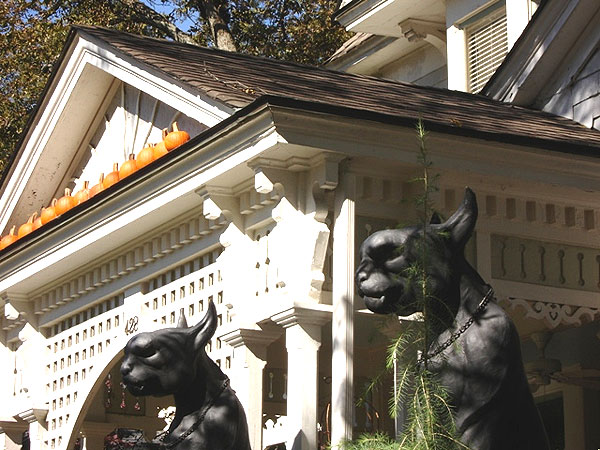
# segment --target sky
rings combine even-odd
[[[169,14],[173,12],[174,8],[169,4],[165,4],[159,0],[142,0],[142,2],[156,10],[162,13]],[[175,20],[175,24],[183,31],[189,31],[189,29],[194,23],[193,21],[187,18],[179,18]]]

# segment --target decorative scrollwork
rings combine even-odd
[[[127,320],[125,324],[125,334],[128,335],[135,333],[138,331],[138,320],[139,322],[138,316],[134,316]]]
[[[579,326],[586,322],[593,321],[596,316],[600,315],[600,309],[581,306],[567,305],[555,303],[513,298],[512,297],[507,299],[509,305],[512,310],[522,307],[525,311],[525,317],[540,320],[544,320],[550,328],[555,328],[562,324]]]

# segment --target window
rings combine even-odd
[[[504,59],[508,51],[507,26],[505,2],[501,1],[495,3],[466,21],[462,25],[466,32],[467,44],[468,85],[470,93],[477,93],[482,89]]]

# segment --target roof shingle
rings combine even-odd
[[[508,135],[565,145],[564,151],[569,151],[569,146],[589,148],[591,155],[600,155],[600,132],[568,119],[543,112],[496,101],[483,96],[341,72],[317,67],[200,47],[93,27],[78,27],[75,31],[100,40],[117,50],[155,68],[216,100],[236,108],[244,107],[263,95],[320,103],[409,119],[421,118],[427,122],[445,127],[461,129],[461,133],[472,131],[490,137]]]

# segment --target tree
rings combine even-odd
[[[3,57],[0,61],[0,172],[4,170],[8,160],[24,128],[28,115],[33,111],[53,66],[57,60],[70,26],[74,24],[97,25],[150,36],[165,38],[180,42],[216,47],[221,49],[318,65],[349,37],[342,27],[333,23],[331,18],[337,4],[335,0],[90,0],[3,0],[0,4],[0,46],[3,50]],[[184,22],[186,27],[178,27],[177,22]]]

